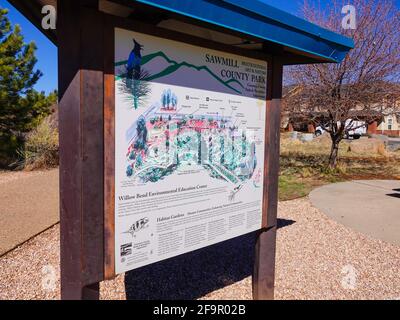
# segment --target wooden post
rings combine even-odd
[[[59,114],[60,158],[60,213],[61,225],[60,229],[61,263],[61,299],[99,299],[99,282],[104,279],[103,258],[103,165],[103,71],[104,67],[103,48],[103,17],[98,11],[98,0],[58,0],[58,23],[57,27],[59,62]]]
[[[266,112],[265,156],[264,185],[263,214],[263,228],[258,234],[255,247],[255,257],[253,279],[253,298],[256,300],[272,300],[274,296],[275,270],[275,260],[277,217],[278,187],[280,147],[280,129],[281,111],[282,83],[283,65],[277,57],[274,57],[268,65],[268,78]]]
[[[115,278],[115,217],[114,213],[115,207],[115,183],[114,179],[115,175],[115,89],[115,71],[114,67],[115,33],[113,24],[106,18],[105,20],[104,41],[105,52],[104,61],[104,151],[104,244],[105,248],[104,261],[104,278],[108,280]]]

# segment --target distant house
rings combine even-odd
[[[394,102],[392,100],[380,103],[376,103],[371,110],[365,111],[357,107],[350,111],[349,118],[359,123],[365,122],[365,130],[369,134],[380,134],[395,137],[400,137],[400,100]],[[290,95],[298,94],[300,89],[295,86],[286,86],[284,90],[283,108],[281,120],[281,131],[295,131],[312,133],[316,133],[316,123],[324,123],[328,121],[328,116],[326,111],[319,111],[311,110],[305,105],[300,108],[301,111],[289,111],[291,108],[286,105],[285,98]],[[392,108],[383,107],[391,104]]]
[[[328,123],[329,118],[326,112],[309,112],[306,111],[302,112],[292,113],[284,112],[282,113],[281,131],[293,131],[315,133],[321,130],[321,127],[316,127],[315,123]],[[357,133],[363,135],[368,131],[369,134],[377,134],[378,127],[384,120],[383,116],[378,112],[370,111],[366,114],[362,111],[351,111],[349,114],[349,118],[346,124],[353,120],[353,128],[357,128]],[[377,119],[372,123],[371,119]]]
[[[400,114],[388,114],[390,115],[383,116],[377,115],[378,120],[371,123],[367,124],[367,130],[368,134],[380,134],[385,135],[391,137],[400,137]],[[302,114],[300,115],[284,113],[282,116],[282,122],[281,127],[283,131],[294,131],[314,133],[315,131],[315,125]],[[357,118],[362,120],[362,116],[357,112]],[[312,119],[311,114],[309,119]]]
[[[400,116],[395,114],[391,114],[384,117],[383,121],[379,124],[378,125],[376,129],[376,133],[385,135],[390,136],[400,137]]]
[[[368,125],[368,134],[380,134],[385,135],[391,137],[400,137],[400,101],[398,101],[393,104],[394,108],[386,110],[384,115],[379,119],[377,121],[373,122]]]

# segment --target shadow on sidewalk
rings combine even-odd
[[[395,198],[400,198],[400,193],[394,193],[390,194],[387,194],[387,196]]]

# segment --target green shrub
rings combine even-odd
[[[27,135],[24,149],[21,153],[22,159],[22,167],[28,170],[42,169],[46,169],[58,166],[59,160],[59,154],[58,131],[56,124],[50,118],[46,118],[42,123]]]

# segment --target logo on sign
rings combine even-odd
[[[120,253],[121,257],[122,257],[132,254],[132,243],[127,243],[129,244],[125,244],[121,245],[120,249]]]

